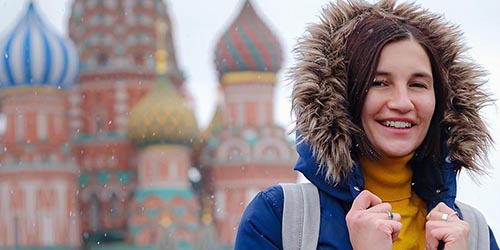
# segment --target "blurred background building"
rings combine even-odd
[[[68,27],[69,38],[57,33],[38,10],[35,2],[29,1],[12,29],[0,32],[0,100],[3,129],[0,144],[0,192],[0,249],[232,249],[240,216],[249,201],[263,188],[282,182],[295,182],[297,178],[292,168],[296,158],[295,151],[284,130],[273,121],[273,97],[282,60],[280,43],[271,28],[261,19],[249,0],[242,1],[240,13],[229,24],[214,47],[214,68],[219,80],[219,93],[206,93],[219,96],[216,111],[207,128],[199,128],[193,106],[193,100],[184,83],[185,77],[177,62],[174,40],[175,30],[170,19],[167,2],[160,0],[73,0]]]

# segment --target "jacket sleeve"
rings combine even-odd
[[[283,192],[281,186],[273,186],[264,191],[260,192],[249,204],[243,214],[238,229],[235,245],[235,250],[253,250],[257,249],[262,250],[277,250],[282,249],[282,238],[281,231],[283,207]]]
[[[490,240],[490,250],[499,250],[499,248],[496,241],[495,237],[491,229],[492,228],[489,228]]]

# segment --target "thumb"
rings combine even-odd
[[[365,210],[371,207],[379,204],[383,202],[382,201],[379,197],[367,190],[363,190],[354,200],[352,205],[351,210]]]

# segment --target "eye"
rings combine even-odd
[[[426,89],[428,88],[428,84],[427,83],[419,82],[414,82],[410,84],[410,87],[421,88]]]
[[[380,87],[387,86],[387,81],[384,79],[378,80],[380,79],[374,79],[371,85],[371,86],[376,87]]]

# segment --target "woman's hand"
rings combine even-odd
[[[437,250],[440,241],[444,241],[444,250],[466,250],[468,246],[469,224],[459,218],[456,212],[441,202],[436,207],[431,210],[427,216],[426,229],[426,250]]]
[[[372,193],[366,190],[364,190],[356,197],[350,210],[346,216],[346,220],[350,238],[353,249],[358,250],[371,249],[388,250],[392,249],[392,244],[397,238],[402,226],[400,222],[401,216],[398,214],[391,212],[392,206],[388,203],[382,203],[381,199]]]

